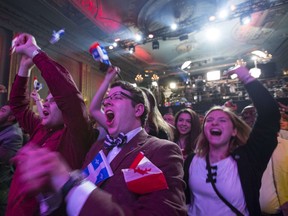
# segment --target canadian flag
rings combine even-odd
[[[139,152],[132,164],[131,164],[130,168],[126,169],[122,169],[124,176],[125,181],[129,190],[135,193],[140,194],[144,194],[149,193],[160,190],[168,189],[168,186],[164,175],[162,171],[149,160],[145,157],[143,152]]]

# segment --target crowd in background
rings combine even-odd
[[[175,113],[169,112],[162,115],[158,108],[155,96],[150,89],[136,87],[129,83],[119,79],[120,70],[116,67],[109,67],[102,83],[95,95],[88,110],[82,96],[69,72],[40,49],[34,37],[28,34],[20,34],[15,43],[15,53],[21,56],[21,63],[10,93],[9,103],[1,108],[0,123],[0,196],[0,215],[12,216],[21,215],[95,215],[95,211],[101,215],[197,215],[288,215],[288,189],[286,185],[288,174],[287,158],[288,120],[288,107],[275,101],[267,89],[242,66],[233,68],[230,73],[236,73],[246,89],[253,103],[238,113],[236,105],[230,100],[222,105],[212,107],[203,114],[198,113],[191,107],[184,108]],[[49,88],[49,93],[44,102],[36,91],[28,92],[27,88],[33,66],[37,67]],[[103,161],[105,173],[98,167],[99,161]],[[30,100],[34,101],[37,113],[30,106]]]

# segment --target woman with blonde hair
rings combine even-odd
[[[172,141],[174,137],[173,130],[169,125],[164,119],[157,106],[157,102],[155,97],[153,93],[148,89],[143,87],[140,87],[147,97],[149,104],[150,112],[149,110],[148,116],[148,120],[147,118],[145,129],[148,134],[151,135],[155,136],[162,139],[167,139]]]
[[[237,73],[238,79],[242,81],[258,113],[257,119],[251,131],[248,125],[229,109],[221,107],[214,107],[207,112],[204,119],[202,130],[196,145],[196,153],[186,157],[184,168],[184,179],[187,183],[186,196],[186,202],[189,204],[188,215],[204,216],[209,215],[219,216],[226,215],[261,215],[259,200],[259,193],[262,175],[277,144],[277,134],[279,130],[279,125],[280,115],[277,103],[263,85],[249,74],[248,68],[238,66],[231,70],[228,74]]]

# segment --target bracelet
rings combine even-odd
[[[39,49],[34,50],[32,54],[32,59],[41,52],[41,51],[40,47]]]
[[[71,190],[73,188],[76,186],[80,185],[84,180],[84,178],[82,174],[79,170],[76,170],[69,173],[70,177],[66,183],[65,183],[61,189],[61,193],[63,198],[64,199]]]

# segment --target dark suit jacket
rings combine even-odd
[[[126,144],[118,155],[114,159],[110,165],[114,174],[113,176],[97,185],[98,186],[90,195],[84,205],[80,213],[81,216],[103,215],[123,215],[127,216],[132,215],[163,215],[167,216],[186,215],[185,199],[184,192],[185,184],[183,180],[183,159],[180,148],[175,143],[148,135],[143,129],[130,142]],[[169,189],[161,190],[147,194],[139,195],[129,191],[126,185],[122,171],[122,169],[129,168],[133,161],[140,151],[142,151],[146,157],[164,173]],[[84,165],[87,166],[89,163],[102,148],[103,144],[104,143],[96,142],[87,155]]]

